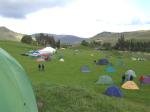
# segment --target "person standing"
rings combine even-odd
[[[39,71],[41,71],[41,64],[39,64],[38,67]]]
[[[126,77],[125,78],[125,73],[122,74],[122,79],[121,83],[122,85],[125,81]]]
[[[43,63],[42,65],[42,71],[46,70],[45,69],[45,67]]]
[[[139,81],[140,81],[140,85],[143,85],[144,76],[142,76],[144,75],[140,76]]]

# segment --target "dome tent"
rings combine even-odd
[[[119,88],[120,87],[118,87],[114,85],[109,87],[108,87],[105,92],[106,95],[111,96],[119,97],[123,97],[123,94]]]
[[[102,76],[101,75],[96,83],[97,84],[113,84],[113,80],[112,80],[111,76],[105,75]]]
[[[124,83],[121,87],[125,89],[138,90],[139,88],[137,84],[133,81],[128,81]]]
[[[130,80],[131,77],[136,77],[135,71],[134,71],[130,69],[131,70],[127,70],[125,73],[126,77],[127,75],[127,80]]]
[[[36,103],[33,91],[30,83],[27,77],[26,76],[25,72],[21,65],[11,56],[5,51],[4,50],[0,48],[0,65],[1,63],[0,72],[0,86],[1,90],[0,95],[0,111],[3,112],[38,112]]]
[[[64,62],[64,59],[62,58],[58,60],[61,62]]]
[[[150,84],[150,75],[149,77],[145,77],[143,81],[144,84]]]
[[[38,52],[41,54],[54,54],[56,51],[57,50],[53,48],[49,46],[50,47],[46,47],[44,48],[39,50]]]
[[[95,64],[100,65],[108,65],[109,63],[110,62],[106,59],[105,58],[101,59]]]
[[[116,70],[116,69],[111,66],[109,66],[106,68],[106,72],[112,73],[117,71]]]
[[[82,72],[86,73],[91,72],[88,66],[86,65],[85,65],[81,67],[81,72]]]

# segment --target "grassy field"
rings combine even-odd
[[[124,98],[118,98],[110,97],[103,95],[104,92],[108,86],[104,85],[96,85],[95,83],[101,75],[111,75],[116,85],[120,86],[121,78],[122,73],[129,69],[133,69],[136,73],[138,77],[134,79],[139,86],[138,78],[141,75],[146,75],[150,74],[150,60],[148,60],[149,56],[144,56],[144,53],[134,53],[128,52],[124,53],[120,53],[116,51],[98,51],[91,49],[83,47],[77,48],[71,48],[63,50],[58,50],[58,52],[53,56],[53,60],[48,62],[43,62],[45,65],[45,71],[38,71],[38,63],[33,58],[21,55],[21,53],[28,52],[26,51],[37,49],[37,46],[31,46],[15,42],[4,41],[0,41],[0,47],[4,49],[17,59],[24,68],[27,74],[33,85],[38,102],[42,102],[43,106],[40,108],[40,112],[100,112],[149,112],[150,108],[150,85],[147,85],[140,87],[140,90],[127,90],[121,89],[124,94]],[[94,64],[92,60],[96,60],[107,57],[117,71],[114,73],[107,73],[105,70],[106,66],[99,66]],[[84,65],[88,65],[92,72],[86,74],[80,71],[80,67]],[[148,59],[145,61],[132,61],[130,57],[138,57],[136,56],[144,57]],[[125,63],[126,67],[120,67],[116,65],[117,61],[121,59]],[[65,62],[59,62],[58,59],[60,55],[64,56]],[[74,51],[78,48],[78,52]],[[93,54],[93,56],[90,55]]]

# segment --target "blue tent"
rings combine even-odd
[[[116,69],[111,66],[109,66],[106,68],[106,72],[113,73],[111,72],[116,72]]]
[[[81,67],[81,72],[82,72],[86,73],[91,72],[88,66],[86,65],[85,65]]]
[[[103,58],[101,59],[95,64],[100,65],[108,65],[109,63],[109,61],[107,59]]]
[[[107,88],[105,92],[106,95],[111,96],[119,97],[123,97],[123,94],[119,88],[120,87],[115,86],[111,86]]]

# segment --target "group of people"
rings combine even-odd
[[[45,68],[44,64],[39,64],[38,67],[39,71],[44,71],[45,69]]]

